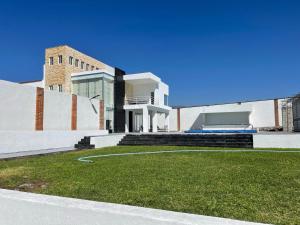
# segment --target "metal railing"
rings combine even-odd
[[[133,97],[125,97],[125,105],[129,105],[146,104],[150,104],[154,105],[154,97],[148,96],[135,96]]]

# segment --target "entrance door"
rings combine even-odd
[[[142,126],[143,118],[141,113],[135,113],[134,120],[134,132],[141,132],[142,130]]]
[[[112,121],[110,120],[106,120],[106,130],[110,131],[108,132],[111,133],[112,133]]]

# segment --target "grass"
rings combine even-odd
[[[94,159],[94,163],[84,163],[77,161],[77,157],[99,154],[128,152],[185,149],[181,147],[132,147],[126,146],[55,154],[17,159],[4,161],[0,161],[0,187],[25,191],[100,201],[163,209],[168,210],[237,219],[258,222],[289,225],[300,224],[300,153],[184,153],[113,157],[109,158]],[[202,149],[193,147],[192,149]]]

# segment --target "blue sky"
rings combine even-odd
[[[33,80],[42,78],[42,66],[44,62],[44,48],[67,44],[110,65],[119,67],[130,73],[150,71],[159,76],[170,85],[170,104],[175,105],[192,105],[271,98],[289,96],[300,91],[300,1],[254,0],[241,0],[173,1],[154,0],[148,1],[91,1],[87,0],[67,1],[16,1],[0,2],[0,79],[15,81]]]

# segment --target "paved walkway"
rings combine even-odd
[[[77,150],[73,148],[75,147],[65,147],[67,148],[62,148],[48,149],[42,150],[26,151],[22,152],[8,153],[4,153],[0,154],[0,159],[8,159],[22,157],[38,155],[50,154],[51,153],[63,152],[75,150]]]
[[[258,225],[260,224],[229,219],[206,216],[153,209],[115,204],[98,202],[76,199],[36,194],[0,189],[0,224],[11,225],[21,224],[24,225],[107,225]]]

